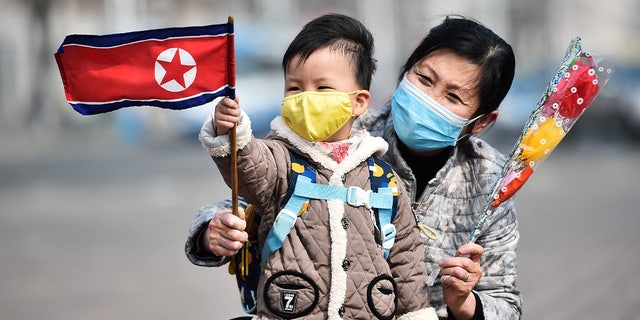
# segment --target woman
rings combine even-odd
[[[473,135],[480,133],[498,117],[497,108],[509,90],[514,76],[515,60],[511,47],[491,30],[471,20],[459,17],[448,17],[424,38],[403,66],[399,79],[400,83],[389,104],[360,117],[360,125],[375,135],[385,137],[390,147],[384,158],[404,181],[412,197],[414,213],[424,232],[425,249],[424,256],[428,271],[436,270],[439,275],[431,286],[431,302],[441,318],[470,319],[516,319],[521,317],[521,295],[515,284],[516,272],[516,249],[519,237],[513,201],[506,201],[475,243],[468,242],[470,232],[481,214],[491,188],[498,177],[505,159],[498,151]],[[203,209],[194,221],[186,247],[187,256],[194,264],[210,266],[219,265],[226,261],[212,255],[226,256],[234,254],[247,238],[242,221],[225,211],[218,212],[225,203]]]

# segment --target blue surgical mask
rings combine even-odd
[[[423,92],[408,80],[405,75],[391,99],[392,119],[398,138],[408,147],[417,151],[427,151],[436,150],[455,145],[463,128],[480,117],[468,120],[455,114]]]

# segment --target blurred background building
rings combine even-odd
[[[608,87],[594,105],[606,105],[588,113],[600,125],[611,125],[604,134],[623,139],[640,137],[640,49],[640,24],[636,16],[640,9],[640,0],[587,1],[581,0],[551,1],[547,0],[533,1],[485,0],[478,1],[414,0],[389,1],[383,0],[338,1],[255,0],[243,1],[213,0],[0,0],[0,77],[0,130],[8,135],[21,133],[50,138],[65,130],[113,129],[123,135],[123,142],[132,143],[146,136],[151,126],[168,135],[184,135],[192,138],[211,105],[180,112],[135,108],[95,117],[80,117],[66,103],[61,82],[53,55],[66,34],[104,34],[165,27],[223,23],[229,14],[235,17],[238,67],[238,91],[243,100],[243,105],[256,120],[259,134],[265,131],[271,118],[277,114],[282,94],[281,57],[291,39],[304,23],[325,12],[340,12],[356,17],[365,23],[374,34],[379,67],[372,86],[374,105],[383,105],[392,94],[400,65],[430,27],[437,24],[448,14],[461,14],[478,20],[506,39],[514,48],[517,59],[517,78],[510,94],[502,107],[502,115],[496,127],[519,130],[555,70],[570,39],[578,35],[582,37],[585,48],[598,54],[606,55],[618,68]]]
[[[188,262],[182,250],[191,220],[200,207],[230,196],[229,190],[197,140],[197,133],[214,104],[178,111],[141,107],[82,117],[68,105],[53,55],[67,34],[105,34],[166,27],[224,23],[231,14],[236,22],[237,91],[258,135],[265,133],[273,117],[278,114],[283,92],[281,58],[289,42],[306,22],[326,12],[340,12],[361,20],[374,33],[378,66],[372,88],[373,106],[383,105],[393,92],[401,65],[426,32],[449,14],[460,14],[479,20],[513,45],[517,62],[516,79],[504,103],[497,123],[483,138],[505,153],[509,152],[529,114],[558,67],[570,39],[581,35],[585,49],[605,57],[617,67],[610,81],[562,143],[517,196],[520,231],[518,284],[524,297],[524,319],[637,319],[640,312],[640,258],[637,254],[640,198],[640,46],[640,0],[326,0],[0,0],[0,262],[0,319],[228,319],[242,314],[233,278],[223,269],[198,268]]]

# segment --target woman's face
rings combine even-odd
[[[477,85],[480,73],[480,67],[469,60],[459,55],[448,49],[440,49],[431,53],[414,66],[407,75],[407,79],[422,91],[442,105],[457,115],[464,118],[469,119],[475,114],[479,107],[479,101]]]

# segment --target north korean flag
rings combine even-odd
[[[55,55],[68,102],[75,110],[84,115],[97,114],[132,106],[153,106],[171,109],[183,109],[198,106],[211,101],[220,96],[234,96],[235,78],[235,62],[233,44],[233,22],[225,24],[191,27],[167,28],[106,35],[70,35],[66,37]]]

